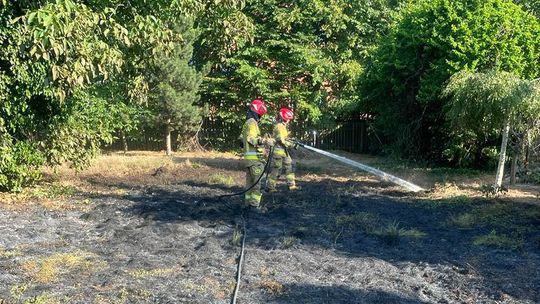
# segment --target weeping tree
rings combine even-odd
[[[507,146],[511,129],[524,130],[535,125],[529,122],[540,120],[540,84],[538,80],[523,80],[511,73],[493,71],[485,73],[474,73],[466,71],[456,73],[452,76],[443,92],[443,96],[450,97],[447,114],[456,132],[488,133],[483,136],[502,135],[502,139],[494,188],[499,190],[502,185]]]

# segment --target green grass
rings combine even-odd
[[[44,184],[40,186],[33,187],[30,191],[30,195],[37,198],[42,198],[53,199],[63,197],[70,197],[76,193],[76,187],[69,185],[64,185],[57,183],[52,183],[48,184]]]
[[[458,195],[452,196],[446,198],[438,199],[434,199],[430,198],[417,202],[427,209],[436,209],[441,207],[452,206],[460,206],[465,207],[474,204],[479,199],[463,195]]]
[[[412,238],[417,239],[425,237],[427,234],[415,228],[408,229],[400,227],[399,222],[395,221],[386,223],[382,221],[374,214],[366,212],[360,212],[355,214],[338,216],[335,219],[335,223],[337,227],[346,228],[350,231],[354,231],[360,229],[369,235],[375,236],[389,244],[397,244],[401,238]]]
[[[476,225],[477,221],[475,216],[473,214],[469,213],[465,213],[459,215],[453,216],[449,219],[448,223],[451,225],[456,226],[460,228],[472,228]]]
[[[476,237],[473,242],[473,244],[480,246],[494,247],[496,248],[516,250],[522,249],[524,245],[524,241],[522,237],[518,237],[516,236],[512,237],[504,234],[499,234],[493,229],[489,234],[481,236]]]
[[[234,246],[239,246],[241,243],[242,238],[242,234],[241,230],[237,227],[233,232],[232,238],[231,240],[231,244]]]
[[[284,237],[281,242],[283,248],[286,249],[290,248],[296,243],[298,239],[296,237],[292,236],[286,236],[288,237]]]
[[[374,231],[373,230],[373,235],[377,236],[383,240],[388,244],[395,244],[399,243],[400,239],[404,237],[413,238],[417,239],[425,237],[427,234],[416,229],[410,229],[400,228],[399,222],[395,221],[390,223],[385,226],[383,226]]]
[[[187,167],[193,168],[195,169],[202,168],[203,166],[203,165],[197,162],[193,161],[192,162],[189,158],[185,160],[183,164]]]
[[[345,226],[349,228],[361,228],[366,231],[373,231],[377,225],[378,221],[377,216],[371,213],[365,212],[354,213],[356,214],[336,216],[335,221],[337,226]]]
[[[235,184],[235,182],[232,176],[227,176],[223,174],[219,173],[217,173],[212,175],[211,175],[208,180],[208,183],[212,185],[222,185],[231,186]]]
[[[481,227],[490,225],[495,227],[510,228],[526,228],[529,224],[529,222],[540,218],[540,206],[526,205],[510,203],[488,202],[474,205],[470,211],[451,217],[448,222],[450,224],[462,228],[466,228]]]
[[[540,185],[540,171],[537,171],[533,172],[527,172],[526,174],[519,176],[519,181],[522,183],[527,183],[536,185]]]

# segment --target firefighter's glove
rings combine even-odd
[[[299,146],[298,141],[294,140],[287,140],[288,144],[295,150],[299,150],[298,149]]]
[[[263,140],[263,144],[269,147],[273,147],[275,145],[276,141],[272,138],[264,138]]]

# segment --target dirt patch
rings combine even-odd
[[[279,193],[263,196],[268,213],[250,215],[248,221],[246,258],[238,303],[540,303],[540,211],[537,205],[464,195],[432,194],[417,196],[345,167],[309,156],[297,166],[301,191],[289,193],[282,182]],[[46,199],[65,206],[72,204],[81,208],[51,208],[39,201],[40,197],[26,197],[23,209],[14,209],[16,199],[0,212],[0,302],[69,303],[228,303],[234,285],[241,198],[217,201],[214,196],[240,190],[244,177],[240,162],[232,155],[207,154],[183,155],[171,159],[153,154],[126,156],[116,155],[104,156],[89,170],[75,175],[66,170],[50,174],[50,182],[73,186],[72,193]]]

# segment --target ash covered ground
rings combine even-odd
[[[248,217],[245,261],[238,303],[540,303],[540,219],[537,205],[527,204],[506,208],[503,203],[485,199],[442,201],[411,195],[391,186],[337,166],[332,168],[303,165],[298,169],[301,191],[289,193],[282,184],[281,192],[263,197],[267,212],[263,214],[250,213]],[[182,169],[161,168],[148,172],[149,179],[165,175],[174,177],[166,183],[145,184],[117,179],[89,178],[94,185],[123,191],[77,192],[71,199],[83,208],[51,209],[37,204],[23,211],[0,207],[0,303],[229,303],[234,284],[241,226],[241,197],[217,200],[215,196],[241,190],[240,184],[226,185],[208,181],[208,176],[218,174],[241,182],[243,175],[238,160],[219,158],[192,159],[201,166],[187,166]],[[520,239],[522,243],[504,248],[485,246],[477,243],[478,237],[491,234]],[[462,223],[468,216],[477,217],[477,221],[468,226]],[[493,206],[499,206],[490,213],[480,212]]]

